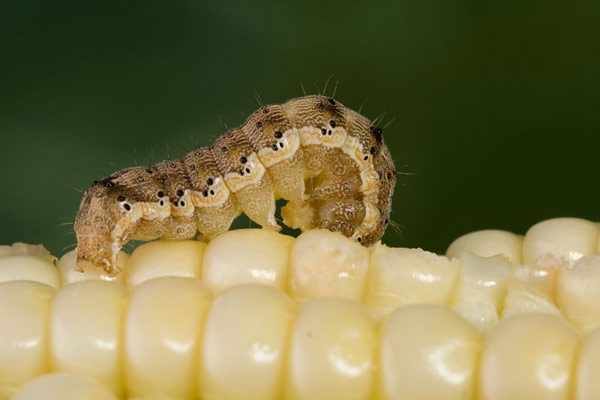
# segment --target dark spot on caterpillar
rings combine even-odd
[[[362,242],[362,238],[361,237],[357,237],[357,240],[360,244]]]
[[[335,128],[336,126],[336,124],[334,120],[331,120],[329,123],[332,128]]]
[[[147,168],[146,171],[147,172],[150,174],[152,174],[154,172],[152,168]]]
[[[127,203],[126,202],[123,206],[125,210],[129,211],[131,210],[131,206]]]
[[[269,110],[268,108],[264,108],[263,111],[264,114],[266,114],[270,111]]]
[[[243,155],[240,159],[240,161],[243,165],[244,164],[247,162],[247,158],[244,156]]]
[[[389,222],[390,221],[386,218],[385,217],[384,223],[387,225]]]
[[[322,103],[318,103],[316,107],[321,110],[323,110],[325,107],[326,106]]]
[[[164,200],[160,200],[159,204],[160,206],[164,206]]]
[[[239,172],[240,175],[243,176],[244,176],[244,169],[241,169]]]
[[[179,203],[181,207],[184,207],[185,205],[185,201],[180,201]]]
[[[210,186],[213,185],[214,182],[212,178],[208,178],[206,183]]]
[[[118,201],[121,202],[125,201],[125,197],[121,195],[120,194],[117,198]]]
[[[262,128],[263,124],[261,121],[259,121],[256,123],[256,127],[258,128]]]
[[[369,156],[367,155],[365,155],[363,159],[366,161],[368,160]]]
[[[275,131],[274,133],[274,137],[278,139],[282,137],[283,136],[281,132],[279,131]]]
[[[282,148],[284,147],[284,144],[280,142],[279,143],[279,147]]]
[[[327,134],[327,130],[324,128],[322,128],[321,131],[322,135],[326,135]]]
[[[112,177],[105,178],[101,180],[100,181],[99,183],[103,186],[109,188],[111,188],[115,186],[115,184],[112,180],[115,178],[111,176]]]
[[[206,191],[203,191],[203,195],[204,197],[208,197],[208,191],[204,190]]]
[[[158,197],[160,198],[164,197],[164,192],[162,191],[158,191],[157,194]]]
[[[383,139],[382,135],[383,131],[381,128],[375,128],[373,131],[373,133],[377,142],[377,143],[381,144]]]
[[[249,174],[251,171],[249,168],[245,168],[245,172]]]
[[[332,134],[332,130],[328,130],[328,135],[331,136]]]
[[[331,105],[335,105],[336,103],[334,99],[332,98],[328,98],[328,100]]]
[[[273,151],[277,151],[278,149],[278,148],[277,144],[273,144],[271,147]]]
[[[227,147],[226,146],[222,146],[221,149],[222,152],[227,152]]]
[[[376,150],[375,147],[371,147],[369,151],[371,152],[369,153],[373,155],[374,153],[375,155]]]
[[[179,195],[180,197],[184,195],[184,191],[182,189],[179,189],[179,191],[178,189],[176,193],[178,197]]]
[[[388,180],[392,178],[392,173],[391,172],[387,172],[387,178]]]
[[[209,192],[212,196],[213,195],[215,194],[214,190],[211,189]]]

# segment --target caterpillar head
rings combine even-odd
[[[116,265],[116,257],[123,244],[130,238],[133,233],[134,225],[122,223],[132,213],[133,207],[118,190],[111,179],[107,178],[97,182],[85,192],[76,218],[74,227],[78,242],[77,253],[77,270],[81,271],[90,266],[102,267],[108,274],[117,274],[119,271]],[[119,228],[126,227],[119,233]]]

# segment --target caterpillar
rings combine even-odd
[[[101,267],[112,276],[120,273],[115,260],[119,251],[129,240],[150,240],[161,238],[177,240],[194,238],[198,232],[206,241],[229,229],[232,223],[242,212],[263,228],[277,231],[281,229],[275,218],[277,199],[288,200],[281,210],[284,225],[297,229],[321,228],[340,232],[365,246],[370,246],[381,239],[389,222],[396,172],[391,155],[383,139],[383,130],[365,117],[329,97],[316,95],[291,99],[283,104],[263,106],[249,116],[242,126],[229,130],[215,140],[212,146],[198,148],[185,155],[182,160],[169,159],[148,167],[133,167],[120,170],[93,183],[84,193],[74,224],[78,244],[76,269],[82,271],[90,265]]]

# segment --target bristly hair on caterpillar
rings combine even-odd
[[[197,148],[179,160],[166,160],[149,167],[134,167],[121,170],[94,182],[84,193],[74,224],[77,241],[77,270],[83,270],[89,265],[100,266],[111,275],[117,274],[116,258],[120,249],[130,240],[150,240],[160,238],[176,240],[193,238],[198,231],[206,241],[229,229],[232,223],[242,212],[265,229],[279,230],[275,215],[277,198],[288,201],[281,211],[284,225],[303,230],[321,228],[340,232],[365,246],[370,246],[381,239],[389,223],[396,173],[391,155],[384,141],[382,128],[332,98],[318,95],[292,99],[283,104],[262,106],[249,116],[242,126],[229,130],[215,140],[213,146]]]

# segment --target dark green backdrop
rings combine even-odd
[[[386,111],[386,121],[396,118],[384,134],[402,174],[394,198],[393,219],[401,226],[401,235],[389,229],[384,241],[392,245],[415,246],[442,252],[453,238],[472,230],[495,227],[523,233],[533,222],[556,216],[576,216],[600,221],[599,181],[600,87],[600,1],[564,1],[425,1],[351,2],[305,1],[301,2],[103,1],[5,1],[0,7],[0,137],[1,194],[0,199],[0,243],[43,242],[56,254],[75,240],[71,225],[82,195],[76,191],[119,168],[182,155],[197,144],[207,145],[224,130],[223,125],[236,126],[256,107],[255,90],[266,104],[302,95],[301,83],[309,93],[317,93],[331,75],[328,91],[339,81],[336,98],[355,110],[367,100],[362,113],[372,118]]]

